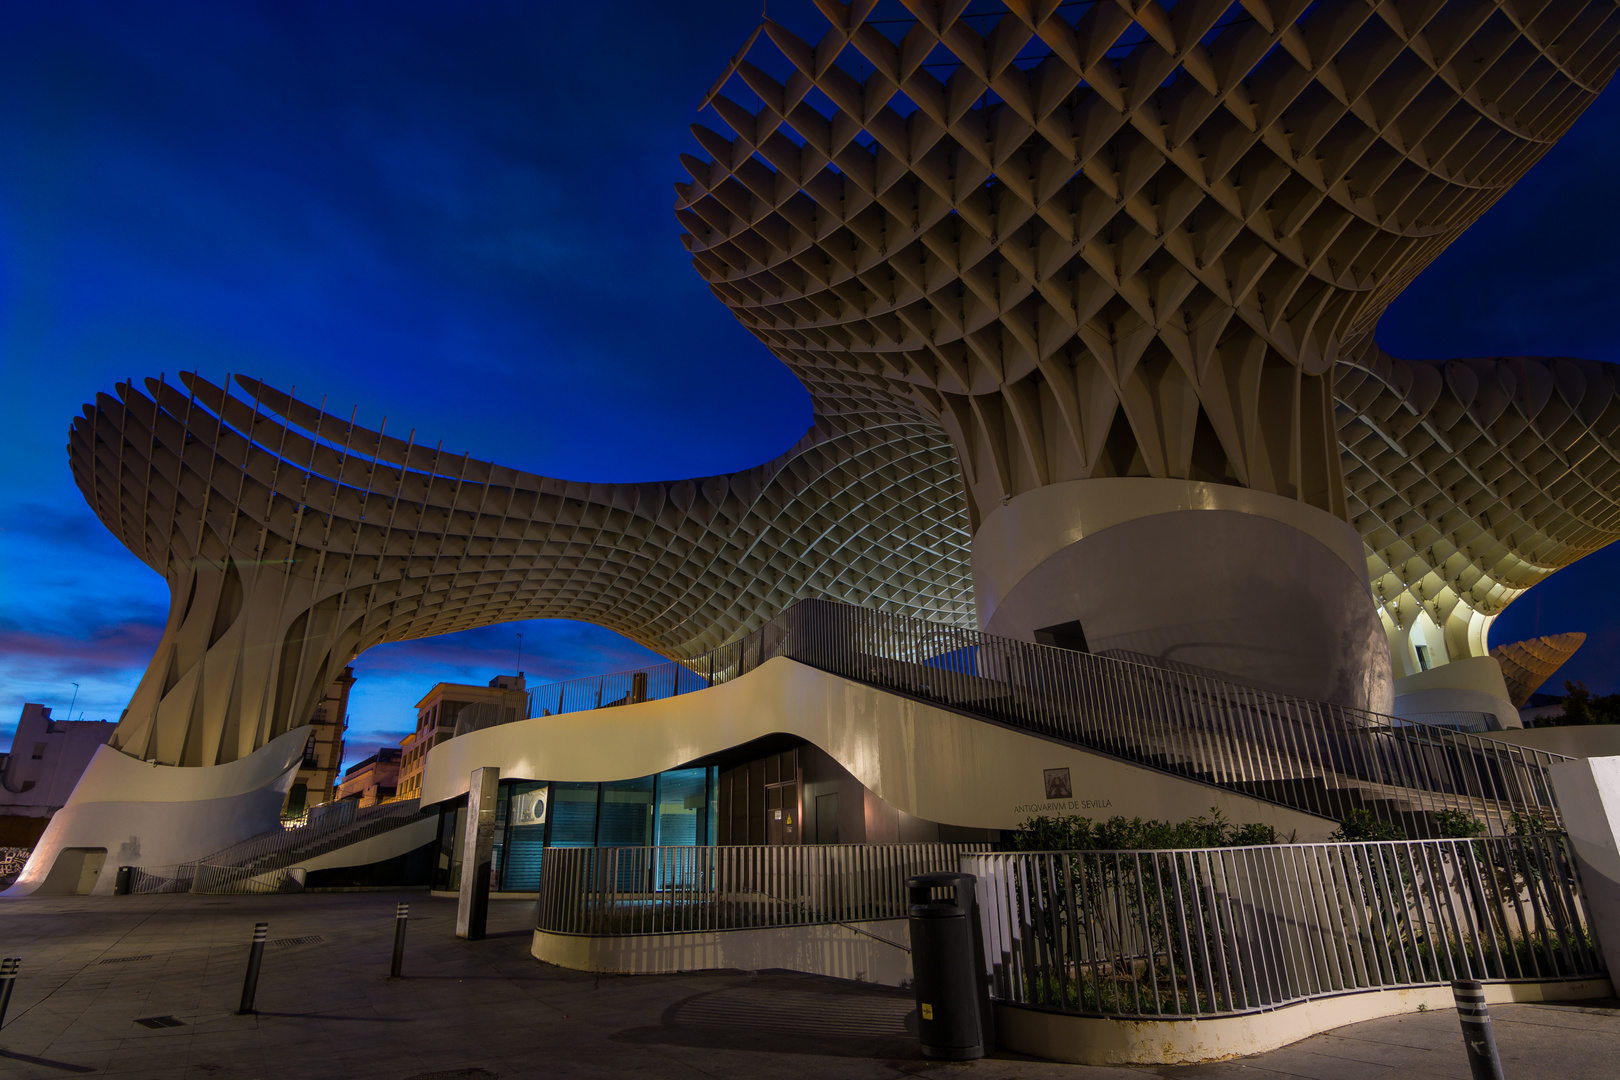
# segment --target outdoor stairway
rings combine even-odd
[[[1398,826],[1412,839],[1438,835],[1438,813],[1461,810],[1478,818],[1497,836],[1514,830],[1513,814],[1537,814],[1551,823],[1559,819],[1545,767],[1560,756],[1330,703],[1300,699],[1224,680],[1209,673],[1075,652],[819,601],[803,601],[741,643],[736,673],[773,655],[784,655],[821,670],[1084,749],[1100,752],[1192,781],[1236,791],[1338,822],[1357,809]]]
[[[590,711],[634,688],[636,700],[653,700],[730,681],[777,657],[1047,739],[1132,762],[1192,782],[1250,795],[1335,822],[1357,809],[1399,826],[1412,838],[1435,835],[1441,812],[1465,812],[1484,822],[1494,836],[1516,831],[1515,815],[1535,815],[1556,828],[1561,821],[1546,769],[1564,756],[1508,744],[1452,727],[1417,724],[1366,710],[1290,696],[1226,680],[1217,673],[1182,665],[1077,652],[819,599],[799,601],[742,638],[687,660],[536,688],[530,695],[530,717]]]
[[[1057,733],[1044,729],[1039,717],[1051,714],[1056,703],[1040,692],[990,692],[979,678],[971,694],[949,698],[936,694],[919,678],[920,696],[981,719],[1040,734],[1066,744],[1115,756],[1189,780],[1240,792],[1339,822],[1358,809],[1400,827],[1409,839],[1440,837],[1437,812],[1458,809],[1484,817],[1488,824],[1510,821],[1512,812],[1524,809],[1510,800],[1438,790],[1407,784],[1379,782],[1346,774],[1300,752],[1297,745],[1262,745],[1252,733],[1237,732],[1221,756],[1188,754],[1184,747],[1202,736],[1196,718],[1212,701],[1183,701],[1183,707],[1155,721],[1136,716],[1133,731],[1107,731],[1105,723],[1092,724],[1092,732]],[[1426,744],[1425,753],[1455,756],[1460,752],[1448,729],[1396,728],[1397,718],[1377,717],[1384,723],[1366,723],[1361,730],[1372,735],[1402,729],[1405,742]],[[1155,670],[1143,664],[1139,685],[1161,690]],[[912,680],[894,678],[891,671],[887,679],[857,679],[887,688]],[[1238,698],[1261,692],[1238,687]],[[1232,695],[1217,703],[1230,710]],[[1275,702],[1261,708],[1276,714]]]
[[[388,803],[337,816],[337,820],[320,820],[294,828],[279,827],[222,850],[198,861],[197,865],[238,871],[248,876],[294,867],[300,863],[420,820],[419,800],[411,799]]]

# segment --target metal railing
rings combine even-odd
[[[191,893],[197,864],[187,863],[161,866],[135,867],[131,869],[129,888],[130,894]]]
[[[192,876],[188,891],[194,894],[227,895],[244,895],[300,891],[303,885],[292,873],[292,867],[280,867],[269,869],[249,867],[223,866],[202,862],[189,866]]]
[[[1514,813],[1557,824],[1557,809],[1545,767],[1563,756],[1512,746],[1469,734],[1417,725],[1364,710],[1288,696],[1212,677],[1007,639],[823,602],[803,602],[784,614],[780,651],[814,667],[884,687],[978,716],[1337,820],[1358,808],[1405,827],[1409,835],[1432,835],[1432,814],[1445,810],[1463,810],[1487,822],[1496,835],[1512,832]]]
[[[1514,815],[1561,824],[1546,767],[1565,756],[1507,744],[1445,726],[1426,725],[1336,704],[1297,698],[1225,680],[1199,671],[1066,650],[819,600],[803,600],[740,640],[682,664],[671,663],[535,689],[531,696],[531,715],[563,713],[659,697],[729,681],[778,656],[984,719],[1337,820],[1360,808],[1403,827],[1410,836],[1434,835],[1433,815],[1442,811],[1464,811],[1486,822],[1496,836],[1515,831]]]
[[[707,688],[712,681],[691,667],[677,662],[666,663],[610,674],[584,677],[540,687],[529,692],[529,717],[558,715],[662,699]]]
[[[419,801],[412,798],[361,809],[354,803],[335,803],[330,810],[310,815],[308,823],[298,827],[273,829],[204,857],[197,863],[220,867],[235,867],[267,869],[293,865],[290,859],[307,858],[408,823],[420,816]]]
[[[289,867],[268,870],[214,865],[193,862],[163,866],[132,867],[129,884],[130,894],[184,893],[218,895],[251,895],[302,891],[302,884]]]
[[[340,803],[302,827],[274,829],[193,862],[159,867],[133,868],[129,890],[133,893],[192,892],[202,894],[248,894],[287,891],[297,887],[288,872],[302,862],[420,820],[419,802],[413,798],[368,808],[344,810]]]
[[[987,850],[988,845],[928,844],[783,846],[546,848],[541,862],[537,927],[548,932],[597,936],[641,935],[843,923],[906,917],[906,878],[919,874],[955,870],[962,854]]]
[[[1568,841],[1561,833],[1480,839],[1318,844],[1196,850],[979,854],[963,856],[960,869],[975,875],[993,996],[1010,1003],[1066,1012],[1119,1017],[1204,1016],[1239,1013],[1362,990],[1437,985],[1464,978],[1486,981],[1599,978],[1605,975]]]
[[[1478,733],[1492,730],[1495,717],[1491,714],[1474,711],[1433,711],[1429,712],[1417,712],[1398,718],[1401,724],[1416,724],[1449,729],[1472,733]]]

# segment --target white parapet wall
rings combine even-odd
[[[464,734],[433,747],[425,763],[420,801],[426,806],[466,794],[472,769],[496,765],[503,779],[597,781],[658,773],[777,732],[798,736],[822,749],[886,803],[923,820],[970,828],[1013,829],[1034,815],[1075,814],[1101,819],[1116,815],[1181,820],[1218,808],[1231,822],[1262,822],[1302,841],[1324,840],[1337,823],[1269,802],[967,716],[777,657],[734,680],[697,692],[625,706],[529,719]],[[1044,772],[1069,769],[1073,793],[1067,798],[1047,798]]]
[[[1513,705],[1498,661],[1489,655],[1456,659],[1425,671],[1396,679],[1394,686],[1395,700],[1393,710],[1396,716],[1421,720],[1425,714],[1478,712],[1490,716],[1495,730],[1519,730],[1524,727],[1517,708]]]
[[[1119,1019],[1083,1016],[1002,1004],[996,1004],[996,1040],[1000,1048],[1046,1059],[1088,1065],[1149,1065],[1209,1062],[1265,1052],[1338,1027],[1379,1017],[1455,1007],[1451,990],[1447,985],[1355,992],[1239,1015],[1192,1019]],[[893,986],[909,986],[912,976],[907,919],[888,919],[838,924],[687,933],[599,936],[534,931],[531,952],[538,960],[574,970],[619,974],[668,974],[691,971],[783,969]],[[1489,1004],[1604,998],[1614,992],[1610,980],[1598,979],[1486,984],[1486,997]]]
[[[1081,1016],[998,1004],[995,1009],[997,1042],[1001,1048],[1046,1059],[1086,1065],[1148,1065],[1211,1062],[1266,1052],[1332,1029],[1380,1017],[1456,1007],[1450,986],[1365,991],[1307,1001],[1285,1007],[1234,1016],[1182,1020],[1166,1019],[1131,1020]],[[1485,984],[1487,1004],[1592,999],[1613,993],[1609,979]]]
[[[390,830],[364,838],[354,843],[299,862],[299,867],[311,872],[319,870],[372,865],[405,855],[435,840],[438,835],[439,823],[437,815],[426,815],[420,819]]]
[[[100,746],[66,804],[52,818],[17,882],[2,895],[10,897],[42,892],[111,894],[117,866],[167,866],[194,861],[275,827],[311,730],[307,725],[284,734],[248,756],[220,766],[176,767],[143,762],[107,746]]]
[[[891,986],[908,986],[912,980],[907,919],[889,919],[833,924],[685,933],[614,936],[571,935],[535,930],[531,953],[541,961],[576,970],[623,974],[660,974],[717,969],[750,970],[784,969]]]
[[[1594,757],[1553,763],[1549,772],[1566,830],[1573,846],[1589,911],[1604,959],[1611,974],[1620,970],[1620,757]]]
[[[1598,724],[1590,725],[1525,728],[1483,733],[1482,737],[1530,749],[1580,758],[1599,758],[1620,755],[1620,725]]]

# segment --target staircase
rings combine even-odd
[[[1564,756],[1506,744],[1447,727],[1422,725],[1351,707],[1292,697],[1223,680],[1209,673],[1075,652],[822,601],[802,601],[732,648],[726,676],[733,677],[773,656],[787,656],[812,667],[991,722],[1337,821],[1358,808],[1402,828],[1411,839],[1438,835],[1437,814],[1459,810],[1480,819],[1495,836],[1516,831],[1515,815],[1533,815],[1558,828],[1558,810],[1545,770]]]
[[[412,799],[361,809],[351,815],[345,814],[320,818],[297,828],[278,828],[243,841],[196,862],[190,890],[194,893],[228,893],[280,891],[288,886],[287,871],[317,857],[420,820],[419,800]]]

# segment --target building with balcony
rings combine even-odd
[[[309,733],[283,809],[283,816],[296,817],[312,806],[334,801],[345,748],[344,736],[348,722],[348,701],[355,678],[352,667],[345,666],[327,688],[325,693],[308,717]]]
[[[485,686],[439,682],[417,704],[416,730],[399,744],[403,755],[399,769],[398,791],[401,798],[419,798],[423,762],[433,747],[452,736],[465,710],[471,710],[467,717],[479,723],[502,722],[529,715],[529,701],[524,677],[521,672],[516,675],[497,675]]]
[[[345,770],[343,778],[337,789],[336,801],[354,800],[360,808],[375,806],[394,798],[397,792],[402,751],[397,747],[385,747]]]

